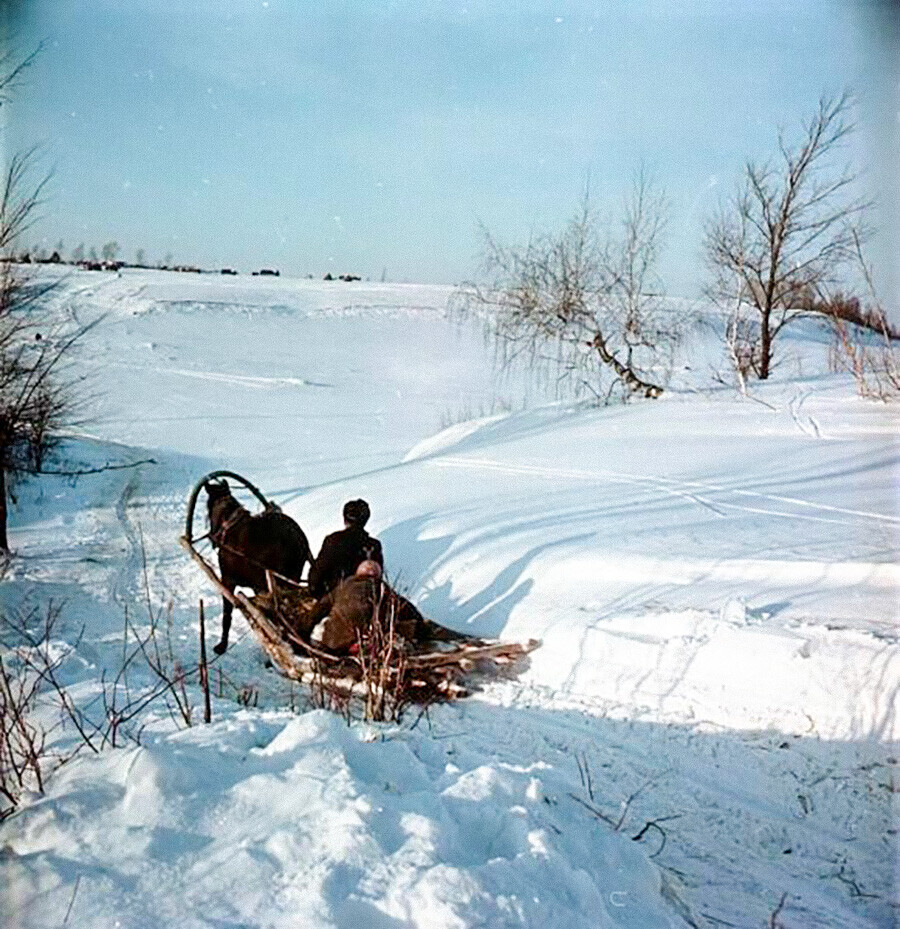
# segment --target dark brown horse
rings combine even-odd
[[[232,494],[226,480],[203,484],[207,492],[211,542],[217,550],[222,583],[232,593],[237,586],[251,587],[256,594],[268,590],[267,570],[296,581],[300,580],[305,563],[313,561],[307,538],[297,523],[288,516],[273,507],[254,515],[244,508]],[[213,649],[218,654],[223,654],[227,648],[233,608],[232,602],[223,596],[222,633],[221,640]]]

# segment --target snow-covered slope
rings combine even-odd
[[[178,728],[164,711],[152,716],[139,746],[78,757],[50,778],[47,791],[0,827],[1,911],[17,927],[71,926],[763,926],[783,896],[786,926],[890,926],[897,911],[892,873],[900,656],[897,639],[897,423],[892,408],[860,401],[845,378],[827,373],[822,333],[813,326],[795,331],[778,378],[748,399],[709,385],[710,331],[697,329],[674,391],[657,402],[608,409],[556,401],[518,373],[499,381],[479,329],[446,320],[447,289],[144,273],[73,274],[55,296],[61,311],[83,321],[105,311],[80,362],[98,399],[90,437],[72,436],[67,457],[86,465],[154,458],[154,464],[75,479],[49,478],[22,487],[11,535],[18,554],[0,591],[7,609],[65,599],[58,648],[72,651],[62,670],[75,698],[87,706],[121,661],[123,614],[140,615],[145,584],[155,606],[171,612],[174,646],[185,663],[195,660],[198,598],[215,601],[207,584],[177,546],[188,488],[207,470],[229,466],[254,480],[302,524],[316,548],[349,497],[367,497],[392,577],[433,619],[480,634],[544,640],[524,674],[400,727],[347,727],[338,718],[303,711],[302,698],[266,668],[242,621],[220,668],[226,681],[210,727]],[[241,689],[260,705],[242,709],[233,698]]]

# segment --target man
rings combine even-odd
[[[320,599],[310,614],[308,621],[316,624],[310,637],[313,644],[338,653],[346,652],[357,642],[358,634],[366,632],[375,617],[385,626],[393,620],[395,634],[411,642],[419,638],[426,621],[409,601],[395,593],[382,579],[382,567],[373,560],[363,560],[352,576],[341,581],[334,590]]]
[[[326,536],[318,556],[310,569],[308,580],[311,594],[319,599],[334,590],[343,579],[352,576],[363,561],[372,560],[383,569],[383,557],[381,544],[378,539],[371,537],[364,528],[370,516],[370,507],[364,499],[350,500],[343,507],[344,529]]]

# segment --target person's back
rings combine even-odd
[[[326,536],[318,556],[310,569],[308,578],[311,594],[320,598],[335,589],[344,578],[351,577],[363,561],[373,560],[383,567],[383,555],[380,541],[369,535],[364,528],[370,514],[368,505],[362,499],[346,503],[343,512],[345,525],[344,529]]]
[[[354,575],[341,581],[334,590],[321,601],[316,613],[322,613],[327,607],[327,618],[313,631],[313,641],[332,651],[343,652],[350,648],[357,640],[357,635],[366,629],[372,619],[374,610],[379,597],[381,581],[376,579]]]
[[[312,632],[312,641],[334,652],[345,652],[356,642],[359,634],[365,633],[375,618],[384,626],[391,622],[396,636],[411,641],[417,639],[423,619],[416,608],[407,600],[394,592],[381,578],[381,568],[375,561],[365,560],[358,568],[356,574],[341,581],[334,590],[319,601],[311,615],[314,620],[323,619]]]

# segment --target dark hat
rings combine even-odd
[[[364,526],[370,517],[370,508],[366,501],[362,499],[348,501],[344,506],[343,511],[343,517],[346,522],[353,525]]]

